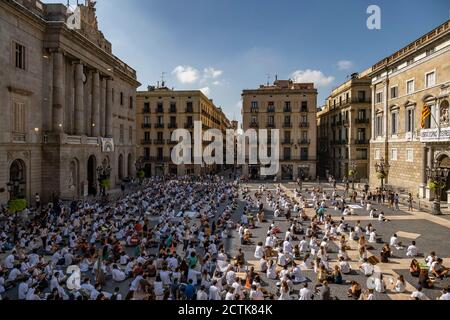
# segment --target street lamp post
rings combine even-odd
[[[441,208],[441,203],[442,191],[446,183],[449,173],[449,168],[441,168],[439,162],[435,160],[433,168],[427,167],[426,172],[427,178],[430,183],[430,188],[434,189],[435,193],[433,205],[433,215],[442,215]]]
[[[352,189],[355,190],[355,181],[357,174],[357,164],[355,162],[351,162],[350,166],[352,173]]]
[[[144,170],[145,166],[144,161],[144,157],[140,157],[136,162],[135,165],[137,173],[137,174],[139,181],[140,185],[142,183],[142,179],[141,172]]]
[[[109,180],[111,173],[111,168],[108,163],[107,159],[104,159],[101,166],[98,167],[97,170],[98,179],[101,190],[101,195],[104,196],[106,195],[106,186],[104,185],[104,181]]]
[[[376,173],[380,175],[381,185],[381,190],[384,190],[384,181],[388,175],[390,167],[390,165],[386,162],[384,158],[381,158],[379,163],[376,163],[375,166]]]

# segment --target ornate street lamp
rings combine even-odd
[[[101,166],[97,167],[97,174],[102,196],[106,196],[106,189],[110,178],[111,172],[112,171],[107,160],[108,159],[104,159]]]
[[[380,162],[375,164],[375,169],[379,179],[381,180],[381,190],[384,190],[384,182],[387,177],[389,173],[390,165],[386,162],[384,158],[382,157],[380,160]]]
[[[428,167],[426,169],[426,174],[429,181],[429,185],[428,186],[430,189],[435,191],[435,194],[433,206],[433,215],[442,215],[441,208],[441,203],[442,191],[445,187],[448,178],[449,172],[449,168],[440,168],[440,163],[436,160],[432,168]]]
[[[351,172],[350,170],[351,175],[350,175],[352,178],[352,189],[355,190],[355,181],[357,174],[357,165],[356,163],[352,161],[350,164]]]

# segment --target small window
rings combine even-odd
[[[394,148],[392,149],[391,150],[391,160],[393,161],[397,161],[398,159],[398,149]]]
[[[435,86],[436,82],[435,76],[435,72],[431,72],[427,74],[426,75],[426,87],[429,88]]]
[[[383,101],[383,94],[382,92],[378,92],[376,95],[376,103],[382,103]]]
[[[375,149],[374,154],[374,160],[380,160],[381,158],[381,153],[380,149]]]
[[[415,87],[414,80],[410,80],[408,81],[407,82],[407,94],[411,94],[415,91]]]
[[[132,109],[133,109],[134,104],[134,100],[132,96],[130,96],[129,101],[129,108]]]
[[[398,112],[392,112],[391,117],[392,121],[391,126],[391,134],[394,136],[398,134]]]
[[[123,99],[124,101],[124,96],[123,92],[120,92],[120,104],[122,107],[124,103]]]
[[[25,70],[26,68],[26,47],[18,43],[14,43],[14,49],[15,53],[14,58],[15,67],[20,69]]]
[[[393,99],[398,98],[398,86],[394,86],[396,87],[391,87],[391,98]]]
[[[413,162],[414,160],[414,154],[413,149],[407,149],[406,152],[406,161],[409,162]]]
[[[122,123],[120,126],[120,130],[119,134],[120,132],[119,139],[120,143],[123,143],[124,141],[124,127]]]
[[[129,130],[129,143],[132,144],[133,142],[133,129],[130,125]]]

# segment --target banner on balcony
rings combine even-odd
[[[112,138],[101,138],[102,146],[102,152],[105,153],[110,153],[114,152],[114,139]]]
[[[421,142],[446,142],[450,141],[450,128],[435,128],[433,129],[425,129],[421,130]]]

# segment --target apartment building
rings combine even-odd
[[[295,83],[291,80],[277,80],[271,85],[262,85],[257,89],[244,90],[242,94],[243,104],[243,130],[256,129],[279,130],[281,139],[280,152],[280,168],[277,177],[286,180],[301,178],[305,180],[316,178],[317,152],[317,124],[316,120],[317,102],[317,91],[313,83]],[[252,165],[248,163],[243,168],[243,174],[253,179],[260,179],[261,164]]]
[[[360,74],[356,73],[351,75],[351,79],[345,82],[334,89],[328,98],[326,104],[321,111],[317,113],[318,129],[318,152],[319,158],[318,169],[320,177],[329,177],[330,175],[340,180],[349,176],[353,179],[359,181],[367,181],[369,174],[369,153],[370,149],[369,144],[371,136],[371,79],[367,77],[366,72]]]
[[[225,151],[225,133],[231,126],[230,122],[221,109],[217,106],[199,90],[184,91],[169,89],[163,85],[155,87],[150,86],[147,91],[138,91],[137,96],[137,135],[139,140],[138,153],[145,165],[146,176],[176,175],[181,176],[188,174],[203,174],[216,173],[222,169],[223,165],[204,165],[184,164],[178,166],[172,162],[171,156],[173,148],[179,143],[171,140],[173,131],[177,129],[185,129],[189,131],[194,142],[194,122],[201,121],[203,130],[214,129],[220,130],[224,136],[224,153]],[[202,142],[203,149],[210,142]]]

